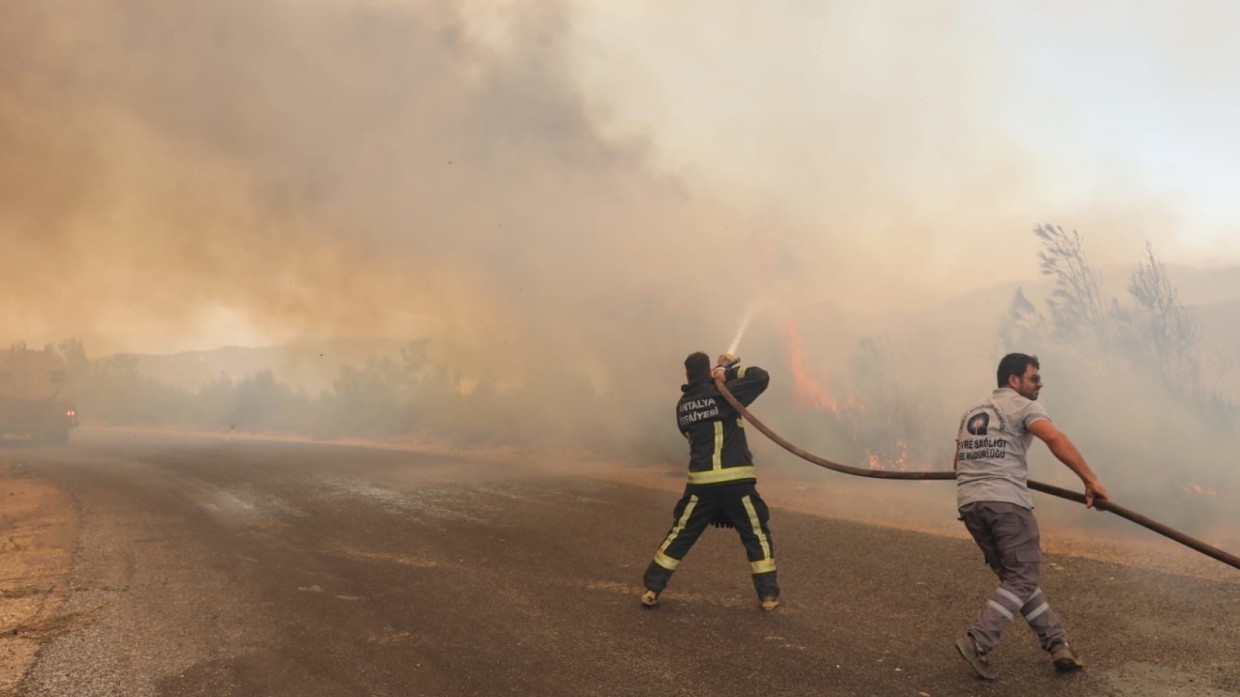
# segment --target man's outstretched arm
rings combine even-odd
[[[1097,476],[1088,465],[1079,451],[1066,434],[1057,429],[1049,419],[1039,419],[1029,426],[1029,432],[1044,441],[1054,456],[1080,477],[1085,486],[1086,506],[1093,507],[1095,498],[1109,500],[1109,495]]]

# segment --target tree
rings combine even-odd
[[[1042,273],[1054,277],[1056,286],[1047,302],[1052,326],[1057,335],[1067,337],[1090,333],[1105,343],[1109,332],[1106,306],[1099,288],[1099,277],[1090,265],[1084,251],[1080,234],[1074,230],[1070,235],[1060,227],[1043,224],[1034,229],[1035,234],[1044,241],[1045,249],[1039,253]]]
[[[1030,343],[1033,338],[1045,335],[1048,329],[1048,321],[1028,299],[1022,288],[1017,288],[1014,294],[1007,313],[1000,329],[1000,337],[1004,345],[1012,350],[1016,350]]]
[[[90,376],[91,362],[86,353],[81,339],[70,338],[63,341],[55,347],[56,352],[63,357],[66,363],[68,394],[76,399],[87,387]]]
[[[1200,385],[1200,366],[1195,355],[1199,340],[1194,319],[1178,300],[1178,293],[1171,284],[1163,265],[1156,260],[1151,245],[1147,240],[1145,259],[1131,275],[1128,291],[1137,302],[1139,310],[1131,315],[1133,328],[1138,340],[1134,348],[1159,373],[1166,384],[1177,392],[1193,392]]]
[[[362,367],[345,366],[333,384],[331,393],[322,400],[325,411],[324,416],[333,422],[339,433],[374,436],[390,436],[408,431],[407,411],[408,403],[408,388],[403,371],[389,357],[372,358],[366,360]]]

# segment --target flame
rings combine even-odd
[[[884,463],[883,457],[867,448],[866,452],[867,458],[867,463],[870,469],[875,470],[884,470],[907,471],[908,461],[907,444],[901,440],[896,440],[895,445],[896,453],[888,463]]]
[[[781,333],[787,344],[790,371],[793,377],[795,405],[799,408],[809,408],[817,410],[828,410],[838,416],[841,409],[840,405],[831,395],[827,388],[809,374],[804,365],[804,353],[799,324],[795,319],[790,319],[783,328]]]
[[[849,396],[837,400],[826,385],[812,375],[806,368],[803,345],[799,323],[794,319],[789,319],[780,332],[785,342],[788,354],[788,368],[792,377],[794,408],[831,412],[838,424],[850,432],[854,443],[860,445],[875,442],[862,431],[868,411],[866,403]],[[867,466],[873,470],[907,471],[909,467],[908,443],[902,439],[896,439],[893,444],[864,449]],[[874,429],[866,429],[866,433]]]
[[[1182,488],[1183,492],[1201,496],[1216,496],[1216,491],[1214,488],[1193,483],[1185,483]]]

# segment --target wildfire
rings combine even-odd
[[[786,342],[789,358],[789,365],[795,390],[794,400],[797,408],[809,408],[817,410],[828,410],[839,416],[841,408],[838,402],[832,397],[827,388],[809,374],[804,365],[804,353],[799,324],[795,319],[790,319],[783,328],[781,333]]]
[[[1193,483],[1185,483],[1182,488],[1183,492],[1201,496],[1207,496],[1212,497],[1216,496],[1216,491],[1214,488]]]
[[[867,463],[870,469],[875,470],[885,470],[889,469],[897,471],[906,471],[908,466],[907,457],[907,446],[905,442],[897,440],[895,445],[896,453],[889,463],[884,463],[884,459],[878,454],[868,449],[866,451],[867,459]]]

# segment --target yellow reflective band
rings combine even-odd
[[[710,484],[747,479],[756,479],[755,467],[747,466],[731,467],[707,471],[689,471],[688,478],[688,484]]]
[[[751,570],[753,575],[772,572],[776,571],[776,565],[774,559],[767,559],[754,562],[751,562]]]
[[[721,469],[721,459],[723,443],[723,425],[721,421],[715,421],[713,425],[714,427],[714,449],[712,457],[712,469],[717,470]]]
[[[744,377],[747,370],[747,365],[746,367],[742,367],[738,369],[737,376],[738,378],[742,378]]]
[[[661,551],[658,551],[654,557],[654,563],[663,568],[669,571],[676,571],[679,561],[666,555]]]
[[[666,555],[665,551],[685,527],[694,510],[699,499],[696,495],[691,495],[683,513],[674,525],[662,544],[658,549],[654,558],[654,563],[673,572],[680,561]]]
[[[750,496],[746,496],[742,498],[742,502],[748,514],[751,529],[759,541],[763,554],[764,560],[770,560],[773,566],[773,560],[769,540],[763,531],[761,525],[759,518]]]

